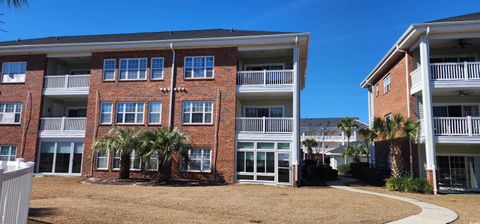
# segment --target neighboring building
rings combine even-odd
[[[300,122],[301,137],[301,141],[308,139],[315,139],[319,144],[318,146],[313,148],[313,154],[321,154],[325,151],[325,155],[330,157],[330,165],[333,169],[337,169],[337,166],[345,163],[342,153],[347,142],[347,137],[344,132],[340,131],[336,126],[341,122],[342,118],[302,118]],[[353,118],[358,121],[358,125],[357,129],[353,131],[350,137],[350,144],[364,144],[361,136],[357,134],[357,131],[368,126],[362,122],[357,118]],[[302,145],[303,152],[304,156],[307,152],[307,148]],[[362,161],[367,161],[365,156]],[[347,162],[352,162],[352,157]]]
[[[22,157],[29,161],[36,161],[36,173],[55,175],[81,175],[99,177],[116,177],[119,166],[119,157],[105,153],[93,155],[91,149],[93,142],[115,126],[138,128],[176,127],[190,135],[194,148],[190,151],[191,163],[181,167],[175,159],[172,169],[174,178],[184,178],[233,182],[263,182],[293,185],[298,177],[299,127],[299,110],[300,90],[304,87],[309,39],[309,33],[294,33],[214,29],[208,30],[56,37],[0,42],[0,62],[3,66],[0,87],[0,159],[7,160]],[[145,165],[132,157],[132,176],[139,176],[156,168],[156,158],[152,158]]]
[[[428,178],[435,191],[441,190],[445,191],[456,190],[463,191],[480,190],[480,36],[480,12],[411,25],[361,84],[362,88],[367,88],[369,92],[369,119],[371,123],[375,116],[386,119],[394,114],[400,113],[407,117],[413,117],[419,119],[421,126],[421,131],[419,139],[415,144],[409,144],[405,142],[402,153],[405,159],[407,167],[411,165],[415,175]],[[388,145],[383,142],[376,142],[377,166],[388,166]],[[409,164],[410,157],[414,164]]]

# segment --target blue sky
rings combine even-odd
[[[121,33],[214,28],[225,28],[282,31],[292,31],[311,32],[311,37],[306,87],[302,93],[302,102],[301,109],[302,117],[324,117],[357,116],[366,122],[367,118],[367,91],[360,88],[359,83],[410,24],[425,21],[479,11],[480,2],[475,0],[440,0],[430,1],[408,0],[396,1],[374,0],[323,0],[291,0],[191,1],[176,1],[78,0],[29,0],[29,6],[18,10],[3,9],[0,20],[6,22],[0,26],[7,33],[0,33],[0,40],[11,40],[50,36],[114,33]]]

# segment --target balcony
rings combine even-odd
[[[437,137],[439,143],[476,143],[480,143],[480,117],[472,117],[469,116],[465,117],[433,117],[433,134]],[[425,131],[422,123],[421,136],[425,136]]]
[[[44,117],[40,119],[40,137],[85,137],[86,123],[87,118],[83,117]]]
[[[294,90],[293,82],[294,72],[293,70],[265,70],[261,71],[237,71],[237,91],[240,93],[263,92],[293,92]]]
[[[70,75],[60,75],[44,76],[44,84],[43,95],[51,95],[53,96],[58,95],[88,95],[89,90],[90,74],[80,75]]]
[[[314,136],[310,135],[306,135],[301,137],[303,138],[301,139],[313,139],[318,142],[323,142],[321,141],[328,142],[345,142],[347,141],[347,137],[327,135],[323,136],[324,137],[317,135]],[[356,136],[351,135],[353,136],[350,137],[350,141],[356,141]]]
[[[252,117],[240,117],[236,119],[236,132],[257,133],[292,133],[293,127],[293,118],[287,118],[283,117],[275,118],[260,117],[262,118]]]

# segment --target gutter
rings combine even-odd
[[[171,73],[170,88],[169,93],[170,91],[169,100],[169,116],[168,123],[169,129],[173,129],[173,112],[174,104],[173,106],[174,90],[175,69],[175,63],[176,53],[173,44],[173,42],[170,43],[170,48],[172,52],[172,58]]]

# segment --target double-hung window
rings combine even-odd
[[[186,79],[205,78],[213,78],[214,76],[214,56],[194,56],[192,57],[185,57],[184,66],[184,76]]]
[[[97,152],[97,156],[96,167],[98,169],[108,169],[108,158],[109,152],[106,150],[101,150]]]
[[[149,115],[148,120],[149,124],[161,124],[161,106],[162,106],[161,102],[150,102],[149,105]]]
[[[188,153],[189,157],[189,161],[188,164],[183,163],[183,169],[184,171],[205,172],[210,172],[211,170],[211,150],[209,149],[190,149]]]
[[[103,71],[103,80],[115,80],[115,73],[116,59],[106,59],[104,60]]]
[[[391,76],[390,74],[386,76],[383,81],[384,93],[384,94],[390,91],[391,89]]]
[[[144,122],[144,103],[142,102],[119,102],[117,103],[116,114],[116,123],[119,124],[143,124]]]
[[[102,102],[101,105],[100,123],[103,124],[111,124],[112,122],[112,114],[113,104],[109,102]]]
[[[162,57],[151,58],[151,79],[154,80],[162,80],[164,76],[164,58]]]
[[[25,62],[4,62],[2,66],[2,82],[5,83],[21,83],[25,82],[26,70],[27,63]]]
[[[0,103],[0,124],[20,124],[22,108],[22,104],[18,103]]]
[[[212,102],[210,101],[204,101],[206,102],[198,101],[186,101],[188,102],[183,102],[183,124],[212,124],[212,113],[213,109]]]
[[[146,58],[129,58],[127,59],[120,59],[119,64],[119,80],[146,80],[147,60]]]
[[[135,151],[134,149],[131,154],[130,160],[130,170],[139,170],[141,162],[140,163],[140,158],[136,156]],[[112,158],[112,169],[114,170],[118,170],[120,169],[121,161],[121,155],[117,150],[114,154],[114,155]]]
[[[0,161],[14,161],[16,158],[16,146],[12,145],[0,145]]]

